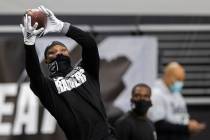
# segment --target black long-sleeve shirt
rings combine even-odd
[[[55,118],[69,140],[98,140],[107,139],[111,136],[110,131],[107,121],[105,110],[103,104],[101,100],[99,80],[99,58],[98,49],[96,43],[92,37],[87,33],[71,25],[66,35],[79,43],[82,48],[82,58],[81,65],[74,68],[67,76],[63,77],[55,77],[53,78],[45,77],[41,71],[39,62],[37,54],[34,45],[29,46],[25,45],[25,49],[26,61],[25,63],[27,72],[30,78],[30,86],[32,90],[39,98],[44,107],[46,107],[49,111]]]
[[[145,117],[140,117],[132,111],[130,111],[123,116],[117,121],[115,127],[116,125],[116,134],[118,139],[121,140],[157,140],[155,129],[155,128],[152,122],[150,121]]]

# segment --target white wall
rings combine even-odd
[[[131,14],[144,15],[153,15],[157,14],[158,15],[162,14],[166,15],[181,15],[185,14],[190,15],[210,15],[210,0],[0,0],[0,14],[21,14],[26,10],[24,9],[32,8],[36,7],[42,4],[46,6],[54,11],[58,14],[100,14],[120,14],[127,15]]]

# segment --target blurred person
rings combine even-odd
[[[97,45],[93,38],[87,33],[70,24],[57,19],[51,11],[40,5],[39,9],[43,11],[47,16],[47,24],[45,28],[36,29],[38,24],[31,25],[31,16],[25,15],[24,19],[24,25],[21,24],[22,33],[23,31],[26,62],[25,63],[27,72],[30,79],[30,86],[35,95],[39,98],[44,107],[48,109],[49,111],[55,118],[69,140],[113,140],[112,130],[107,121],[107,117],[105,111],[101,98],[99,80],[99,57]],[[72,66],[71,63],[70,55],[66,46],[60,42],[55,41],[47,47],[44,53],[45,57],[45,61],[48,66],[49,72],[50,73],[49,77],[45,77],[41,71],[38,57],[35,48],[36,37],[42,35],[48,34],[49,32],[62,33],[78,42],[82,48],[82,60],[80,64],[76,66]]]
[[[152,105],[151,100],[151,89],[148,85],[144,84],[138,84],[134,86],[132,90],[131,100],[132,109],[119,119],[116,123],[116,134],[118,139],[121,140],[155,140],[157,139],[155,129],[153,123],[148,119],[146,115],[148,110]]]
[[[158,140],[188,140],[190,135],[198,133],[205,129],[205,124],[199,122],[190,118],[187,110],[186,103],[181,93],[183,88],[185,77],[185,71],[183,67],[183,66],[176,62],[171,62],[165,67],[164,72],[162,79],[159,79],[155,85],[153,89],[152,100],[153,105],[148,112],[148,116],[154,123],[156,128],[157,136]]]

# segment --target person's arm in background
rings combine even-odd
[[[169,133],[175,133],[180,134],[178,133],[183,133],[188,135],[189,134],[195,134],[199,133],[206,128],[205,124],[197,122],[196,120],[191,120],[187,123],[189,124],[184,125],[178,124],[173,124],[167,121],[163,120],[160,120],[154,123],[156,128],[156,131],[162,133],[160,132]]]
[[[149,110],[147,114],[148,118],[154,123],[157,133],[159,132],[172,133],[184,133],[188,134],[188,129],[187,125],[183,125],[173,124],[165,120],[166,110],[166,105],[164,101],[164,99],[161,95],[158,90],[153,90],[153,94],[151,98],[152,100],[152,106]]]
[[[169,133],[178,133],[176,134],[181,133],[187,134],[189,133],[188,128],[188,126],[187,125],[173,124],[167,121],[163,120],[160,120],[154,123],[154,124],[157,132],[162,133],[160,132]]]
[[[192,134],[197,133],[204,129],[206,127],[202,124],[201,124],[194,120],[189,120],[188,124],[174,124],[166,120],[165,121],[166,109],[166,105],[164,100],[162,96],[160,95],[158,91],[154,90],[153,93],[152,98],[152,102],[153,106],[149,109],[148,114],[147,113],[149,119],[154,123],[155,127],[157,132],[172,133],[180,133],[188,135],[188,134]]]

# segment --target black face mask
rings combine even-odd
[[[67,56],[65,56],[61,54],[60,54],[58,55],[57,55],[55,59],[50,63],[48,65],[48,69],[50,73],[50,77],[60,76],[64,76],[69,73],[72,69],[71,62],[70,58]]]
[[[145,115],[150,107],[152,106],[151,100],[142,100],[136,101],[132,100],[132,102],[135,106],[133,110],[134,112],[141,116]]]

